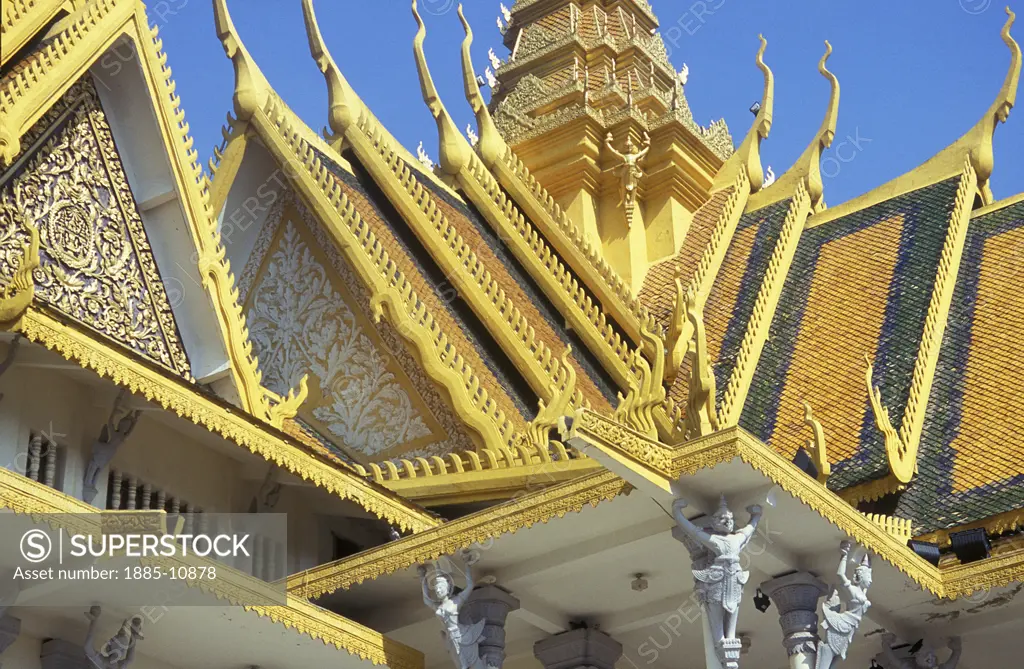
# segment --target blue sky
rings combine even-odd
[[[766,59],[776,76],[774,128],[762,148],[763,162],[780,175],[802,152],[820,124],[830,89],[816,69],[826,38],[835,47],[829,68],[838,75],[842,89],[837,139],[824,164],[826,200],[832,205],[851,199],[919,165],[971,128],[992,102],[1005,76],[1010,54],[998,35],[1006,16],[1001,5],[991,0],[824,1],[820,0],[651,0],[674,65],[690,67],[686,95],[699,123],[724,117],[738,143],[753,121],[748,107],[761,96],[762,79],[753,62],[759,32],[769,41]],[[399,140],[413,151],[421,139],[431,155],[436,156],[436,128],[420,96],[411,45],[415,27],[407,0],[315,0],[319,21],[333,55],[355,89]],[[154,0],[149,3],[151,21],[158,24],[197,147],[205,162],[220,141],[220,128],[230,107],[234,73],[215,34],[211,0]],[[299,0],[228,0],[237,29],[272,86],[309,125],[318,130],[326,124],[325,84],[309,55]],[[442,97],[461,128],[473,119],[462,92],[460,54],[462,31],[452,0],[419,0],[428,26],[427,55]],[[1021,108],[996,130],[996,167],[992,182],[997,199],[1024,191],[1024,112]],[[499,13],[498,0],[466,0],[466,14],[475,30],[474,56],[480,73],[486,67],[488,46],[507,58],[494,22]],[[1024,15],[1012,32],[1024,43]],[[1022,0],[1010,1],[1015,12],[1024,9]]]

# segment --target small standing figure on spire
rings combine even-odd
[[[962,653],[961,638],[951,636],[946,645],[952,653],[946,662],[939,664],[934,647],[929,643],[923,647],[910,659],[901,659],[894,654],[893,647],[896,637],[892,633],[887,633],[882,636],[882,652],[892,669],[956,669]]]
[[[743,589],[749,577],[749,571],[743,569],[740,562],[741,554],[753,537],[763,512],[761,505],[753,505],[746,507],[751,519],[746,526],[736,532],[733,515],[722,495],[718,508],[712,516],[710,530],[699,527],[684,516],[683,511],[689,504],[685,499],[677,498],[673,503],[673,515],[682,534],[689,542],[693,559],[692,569],[697,597],[707,618],[710,632],[724,666],[735,666],[735,659],[726,657],[728,651],[739,651],[741,643],[736,634],[739,606],[742,599]]]
[[[818,644],[816,669],[834,669],[843,660],[864,616],[870,607],[870,602],[867,598],[867,593],[872,581],[872,574],[869,557],[866,552],[854,571],[852,579],[847,576],[849,555],[852,545],[849,541],[843,541],[840,545],[840,558],[837,574],[839,585],[822,605],[824,637]]]
[[[620,196],[619,207],[626,206],[627,214],[631,217],[637,198],[637,189],[643,174],[640,163],[650,150],[651,142],[649,135],[645,131],[643,148],[638,151],[631,138],[627,138],[624,154],[617,151],[612,144],[613,135],[608,133],[606,139],[606,148],[621,160],[620,165],[616,168],[620,175]]]
[[[488,52],[488,56],[492,69],[496,71],[501,67],[502,63],[495,53],[492,47]]]
[[[428,570],[425,565],[419,565],[417,571],[421,579],[423,600],[428,607],[433,610],[444,626],[442,633],[453,661],[457,669],[487,669],[487,666],[479,654],[479,644],[483,637],[483,629],[487,620],[482,619],[473,624],[467,625],[459,622],[459,614],[475,588],[470,567],[480,559],[474,552],[464,551],[466,587],[456,594],[454,579],[451,573],[437,568]]]
[[[435,165],[425,150],[421,140],[417,148],[417,157],[420,163],[428,169],[433,170]]]

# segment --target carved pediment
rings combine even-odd
[[[24,137],[23,144],[27,149],[0,178],[0,280],[8,281],[20,263],[24,245],[30,240],[26,224],[37,229],[40,241],[40,266],[33,272],[36,299],[148,360],[190,379],[190,366],[176,326],[169,296],[181,292],[163,283],[100,102],[90,81],[78,82]]]

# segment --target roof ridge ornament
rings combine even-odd
[[[413,42],[414,55],[420,80],[423,98],[436,121],[439,135],[439,164],[443,172],[452,176],[457,175],[467,163],[471,149],[466,139],[458,129],[441,100],[429,70],[423,47],[426,35],[426,26],[417,9],[417,0],[411,0],[411,6],[413,15],[418,25],[418,29]]]
[[[825,43],[826,50],[818,65],[818,72],[829,81],[831,88],[830,97],[824,118],[814,139],[789,169],[774,181],[772,191],[777,197],[766,197],[764,201],[758,203],[758,207],[762,207],[780,199],[791,196],[797,186],[799,180],[806,180],[807,189],[811,199],[812,211],[821,202],[824,188],[820,167],[823,151],[832,145],[836,130],[840,97],[840,87],[838,79],[827,67],[827,62],[834,50],[827,39]],[[766,181],[764,185],[766,189],[769,185]]]
[[[742,143],[721,168],[715,178],[712,188],[712,192],[729,187],[735,182],[738,172],[742,170],[746,172],[750,182],[750,192],[754,193],[761,189],[764,179],[764,173],[761,163],[759,150],[761,141],[769,136],[772,124],[774,101],[774,75],[763,59],[767,44],[767,40],[759,34],[760,45],[755,60],[757,66],[764,74],[764,89],[761,101],[758,103],[755,120]]]
[[[325,78],[328,87],[329,109],[328,115],[330,128],[335,137],[330,139],[337,139],[343,136],[348,129],[357,123],[364,108],[364,104],[349,84],[334,60],[323,39],[316,17],[311,0],[302,0],[303,13],[311,55]]]
[[[997,124],[1006,121],[1015,103],[1021,72],[1022,59],[1021,48],[1009,32],[1017,15],[1006,6],[1007,19],[1000,33],[1002,40],[1010,50],[1011,61],[1002,86],[995,99],[978,123],[958,140],[918,168],[935,179],[925,178],[930,183],[959,174],[963,168],[965,154],[977,173],[978,192],[984,205],[990,204],[994,199],[989,182],[994,169],[993,137]],[[916,182],[923,182],[919,172]]]
[[[458,8],[458,14],[463,26],[466,35],[462,45],[462,61],[466,98],[473,110],[477,121],[479,141],[477,147],[480,156],[489,169],[505,155],[506,145],[491,117],[488,107],[482,96],[472,63],[471,48],[473,40],[473,32],[460,4]],[[493,57],[493,48],[488,55]]]
[[[236,117],[240,120],[248,120],[256,110],[262,108],[271,90],[268,82],[244,45],[234,25],[228,9],[226,0],[214,0],[213,5],[217,35],[221,42],[226,54],[232,61],[235,72],[235,89],[233,98]]]

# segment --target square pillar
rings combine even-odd
[[[789,657],[791,669],[813,669],[816,663],[818,642],[818,600],[828,592],[828,586],[818,578],[807,572],[797,572],[769,580],[760,585],[760,590],[772,600],[779,612],[779,619],[783,634],[783,643]]]
[[[482,620],[486,621],[478,648],[478,653],[488,667],[500,668],[505,658],[505,624],[509,612],[520,609],[520,601],[510,593],[497,585],[489,584],[475,587],[459,614],[460,622],[468,625]]]
[[[587,628],[567,631],[537,642],[534,646],[534,655],[543,665],[545,669],[614,669],[615,664],[622,654],[622,645],[600,630]]]

